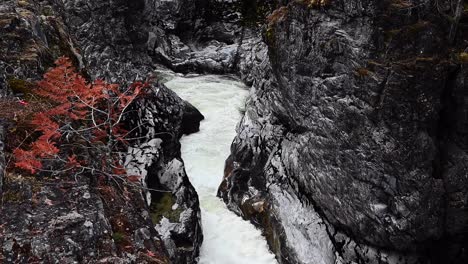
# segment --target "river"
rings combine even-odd
[[[182,157],[185,163],[187,173],[199,196],[201,206],[204,241],[201,249],[200,264],[273,264],[277,263],[273,255],[268,249],[266,241],[259,230],[254,227],[250,222],[244,220],[228,210],[226,206],[216,195],[217,189],[223,177],[224,163],[230,152],[230,146],[235,134],[235,128],[241,117],[241,112],[248,94],[248,89],[243,83],[232,77],[228,76],[202,75],[204,76],[183,77],[179,76],[173,78],[165,84],[182,98],[191,103],[205,116],[205,120],[201,123],[200,132],[186,136],[181,139],[182,149]]]

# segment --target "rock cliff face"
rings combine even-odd
[[[468,190],[466,139],[466,59],[466,11],[462,1],[292,1],[272,13],[264,38],[269,50],[257,44],[254,58],[243,62],[254,67],[244,76],[254,83],[245,115],[238,128],[238,135],[232,144],[232,154],[226,163],[225,180],[220,188],[220,194],[231,209],[263,228],[271,248],[281,263],[461,263],[467,262]]]
[[[163,86],[153,94],[140,101],[129,110],[135,114],[129,121],[129,128],[139,128],[135,132],[135,138],[141,138],[137,144],[129,149],[125,164],[130,175],[142,175],[145,184],[149,189],[148,198],[150,206],[150,214],[158,232],[162,238],[173,263],[192,263],[198,258],[199,250],[203,239],[200,220],[200,211],[197,193],[189,181],[185,171],[183,162],[180,157],[180,147],[179,138],[188,131],[195,131],[203,117],[194,107],[189,105],[168,89]],[[197,123],[196,127],[189,126],[183,121],[188,113],[191,113],[191,123]]]
[[[0,44],[2,51],[0,54],[0,95],[25,92],[31,81],[37,80],[45,71],[48,67],[53,66],[54,59],[60,56],[65,55],[75,60],[77,64],[81,64],[81,57],[75,48],[62,19],[55,12],[51,4],[47,1],[2,1],[0,8]]]
[[[163,18],[159,28],[150,32],[148,47],[153,57],[163,60],[166,66],[177,72],[220,73],[236,73],[245,56],[256,56],[252,50],[261,40],[261,29],[265,16],[275,7],[275,1],[271,0],[257,1],[229,0],[200,0],[192,1],[176,0],[166,1],[154,0],[149,2],[153,7],[151,12],[152,16]]]
[[[0,91],[4,98],[21,95],[29,90],[58,56],[68,55],[87,78],[100,78],[125,86],[137,79],[148,79],[152,84],[150,93],[133,106],[133,113],[126,122],[135,132],[135,137],[140,139],[130,148],[125,162],[129,172],[143,176],[143,185],[151,191],[130,187],[123,192],[119,186],[108,183],[97,188],[85,178],[69,179],[27,177],[15,174],[3,175],[5,163],[3,148],[4,143],[15,128],[8,123],[1,126],[0,184],[2,203],[2,211],[0,221],[0,263],[40,262],[135,263],[192,263],[196,261],[202,239],[198,196],[187,178],[180,155],[179,138],[185,133],[198,132],[198,126],[203,117],[196,109],[158,82],[152,75],[156,61],[147,53],[148,29],[158,30],[144,14],[152,11],[144,1],[32,1],[3,1],[0,5]]]
[[[0,197],[2,196],[3,190],[3,181],[5,174],[5,169],[6,162],[4,150],[5,148],[5,139],[6,133],[4,129],[3,125],[0,125]]]

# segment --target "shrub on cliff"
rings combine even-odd
[[[126,145],[129,132],[122,128],[122,120],[127,113],[127,109],[134,100],[142,95],[148,84],[137,82],[124,89],[114,84],[110,84],[100,80],[89,83],[74,69],[69,59],[63,57],[56,60],[56,67],[47,72],[32,93],[40,99],[23,106],[27,108],[37,107],[39,101],[41,105],[42,112],[34,113],[31,118],[24,121],[31,130],[30,138],[14,148],[13,153],[15,161],[15,167],[32,173],[45,172],[56,174],[71,173],[75,175],[82,174],[112,176],[125,174],[121,165],[122,153],[118,151]]]

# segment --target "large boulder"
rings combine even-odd
[[[201,227],[201,215],[199,206],[198,195],[187,177],[181,156],[179,139],[184,134],[196,131],[203,117],[198,110],[178,97],[175,93],[160,84],[145,97],[138,101],[129,109],[128,128],[134,130],[133,137],[138,139],[128,151],[125,165],[129,174],[142,176],[142,184],[148,188],[147,197],[153,222],[157,230],[161,235],[173,263],[196,263],[203,238]],[[191,116],[190,123],[187,125],[187,116]]]

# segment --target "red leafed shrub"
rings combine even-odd
[[[147,87],[146,83],[137,82],[131,85],[126,89],[122,89],[117,85],[107,83],[101,80],[89,83],[74,69],[71,62],[68,58],[63,57],[56,60],[56,67],[47,72],[32,93],[40,97],[42,101],[47,102],[48,106],[44,111],[35,114],[29,124],[34,130],[36,137],[27,145],[16,148],[13,152],[16,167],[34,173],[41,171],[50,171],[56,173],[73,171],[77,173],[85,173],[109,175],[124,174],[125,172],[120,164],[121,157],[118,152],[119,146],[125,145],[128,132],[122,128],[122,120],[129,106]]]

